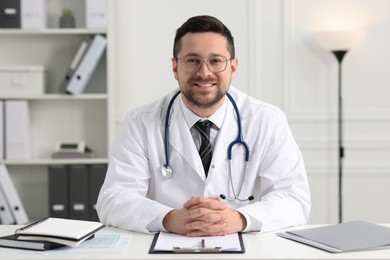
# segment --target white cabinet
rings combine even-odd
[[[69,2],[75,10],[83,10],[84,7],[83,1],[73,1],[59,0],[48,6],[48,28],[43,30],[0,29],[0,67],[11,66],[42,65],[46,71],[46,81],[44,94],[34,95],[9,95],[0,91],[0,100],[27,100],[29,106],[30,124],[30,150],[31,158],[26,160],[14,160],[0,159],[0,163],[5,164],[9,171],[22,200],[30,219],[34,220],[48,215],[48,191],[47,166],[54,164],[84,164],[107,163],[108,152],[110,143],[109,132],[109,117],[110,97],[108,93],[108,75],[107,57],[109,52],[106,50],[95,71],[84,93],[76,96],[59,93],[59,87],[80,44],[85,38],[100,34],[108,38],[106,29],[85,29],[78,26],[84,26],[86,22],[78,23],[77,28],[67,29],[56,28],[58,16],[54,14],[52,8],[63,8]],[[62,141],[83,141],[96,153],[96,158],[90,159],[52,159],[51,155],[57,143]],[[83,20],[80,14],[75,20]],[[77,8],[78,5],[83,7]]]

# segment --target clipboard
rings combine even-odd
[[[242,233],[236,233],[231,235],[223,236],[197,237],[188,237],[181,235],[163,232],[158,232],[160,233],[155,234],[151,245],[149,250],[149,254],[222,254],[236,254],[245,253],[245,248],[242,237]],[[170,241],[164,242],[169,244],[164,246],[164,248],[157,247],[161,239],[166,239]],[[233,248],[229,248],[227,244],[231,243],[232,239],[237,247]],[[182,246],[184,243],[185,245],[193,243],[193,246]],[[172,243],[172,247],[170,244],[168,243]],[[197,241],[195,243],[192,241]],[[221,243],[217,245],[216,243]]]

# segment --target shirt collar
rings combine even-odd
[[[195,114],[186,106],[182,100],[182,96],[180,95],[179,103],[184,116],[184,117],[189,129],[191,129],[194,124],[200,120],[203,120],[207,118],[201,118]],[[214,127],[215,125],[219,130],[221,127],[226,113],[227,105],[227,99],[225,96],[224,101],[224,102],[220,108],[213,114],[209,117],[207,119],[211,121]]]

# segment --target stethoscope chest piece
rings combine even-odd
[[[172,168],[168,165],[164,164],[161,169],[161,172],[163,176],[164,177],[168,179],[172,178],[173,176],[173,172]]]

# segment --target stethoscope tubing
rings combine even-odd
[[[250,151],[248,144],[244,141],[242,131],[242,123],[240,114],[236,103],[232,97],[229,93],[226,93],[227,96],[231,102],[234,108],[237,118],[238,129],[238,133],[237,137],[233,142],[229,144],[228,149],[228,160],[231,160],[232,158],[232,149],[235,144],[240,144],[244,146],[245,150],[245,161],[247,162],[249,161]]]
[[[235,111],[237,119],[238,131],[237,138],[230,143],[228,147],[227,154],[228,159],[229,163],[229,174],[230,184],[233,192],[234,198],[228,198],[222,193],[220,197],[229,201],[237,200],[240,201],[249,201],[255,199],[252,195],[245,199],[240,199],[239,197],[242,189],[243,183],[242,182],[240,188],[238,194],[236,194],[232,180],[231,172],[232,154],[232,150],[234,145],[239,144],[243,145],[245,150],[245,164],[244,175],[242,181],[246,178],[246,170],[250,155],[250,150],[248,145],[243,138],[241,117],[236,103],[232,96],[228,93],[225,94],[231,102]],[[162,168],[162,173],[164,177],[168,178],[172,178],[173,171],[170,165],[169,158],[169,122],[171,109],[174,102],[177,97],[182,91],[177,91],[171,99],[168,105],[166,113],[165,122],[164,142],[165,158],[165,163]]]
[[[165,167],[169,167],[170,169],[169,154],[169,123],[171,108],[176,98],[181,92],[182,91],[178,91],[171,99],[168,105],[166,113],[165,122],[164,144],[165,152]]]

